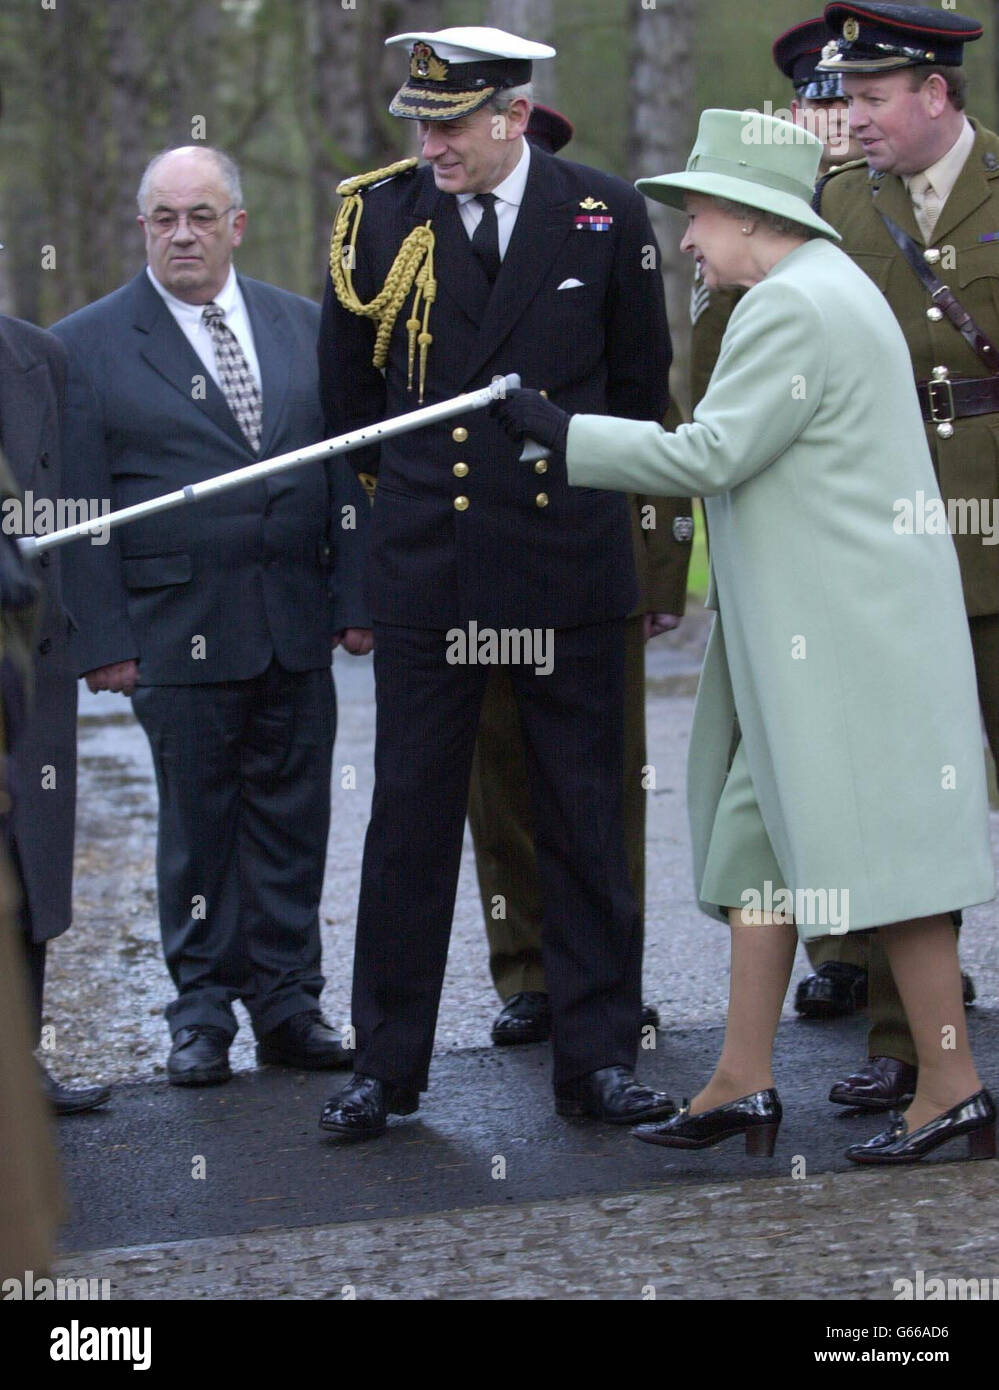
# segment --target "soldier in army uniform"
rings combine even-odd
[[[551,1010],[542,957],[542,897],[536,858],[523,741],[513,692],[505,669],[492,670],[483,701],[469,793],[468,816],[473,838],[493,983],[504,1005],[492,1026],[492,1040],[499,1046],[547,1041],[551,1033]],[[677,626],[684,609],[693,526],[690,499],[631,497],[632,539],[640,591],[639,607],[628,619],[626,632],[624,825],[629,877],[644,920],[645,897],[645,641]],[[526,133],[529,142],[553,154],[564,147],[574,133],[571,123],[557,112],[534,105]],[[647,1004],[642,1011],[642,1025],[658,1026],[658,1012]],[[673,429],[682,420],[674,404],[667,419]]]
[[[836,36],[818,67],[840,75],[850,107],[852,131],[862,145],[865,162],[833,170],[817,188],[816,208],[843,236],[843,248],[879,286],[899,320],[911,354],[932,456],[954,531],[972,637],[981,707],[991,754],[999,760],[999,549],[962,522],[970,510],[988,518],[999,494],[999,357],[991,347],[999,342],[999,258],[999,137],[964,114],[963,45],[982,36],[980,24],[953,12],[890,4],[836,4],[827,5],[824,17]],[[868,1062],[830,1091],[831,1101],[876,1110],[902,1105],[915,1088],[917,1057],[882,949],[872,943],[869,973],[870,1032]],[[974,994],[965,980],[965,1002]]]

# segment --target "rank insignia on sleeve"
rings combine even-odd
[[[581,214],[574,218],[576,230],[587,230],[599,232],[609,231],[613,223],[613,217],[609,215],[589,214]]]
[[[580,201],[579,206],[586,211],[594,211],[599,209],[608,210],[606,203],[600,200],[596,200],[591,196]]]

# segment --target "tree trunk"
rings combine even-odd
[[[695,9],[684,0],[651,0],[647,9],[644,2],[633,8],[630,119],[628,161],[631,179],[679,170],[684,167],[695,134],[693,49]],[[690,333],[689,306],[692,273],[690,263],[678,250],[682,221],[677,214],[651,201],[648,209],[663,253],[663,270],[676,365],[671,376],[677,397],[686,405]]]
[[[553,0],[489,0],[485,24],[499,28],[522,38],[542,43],[551,43],[554,30]],[[532,81],[536,100],[547,106],[556,106],[557,59],[539,61],[534,65]]]

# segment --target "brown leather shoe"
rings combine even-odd
[[[829,1102],[871,1111],[884,1111],[903,1106],[912,1099],[916,1088],[917,1070],[915,1066],[890,1057],[871,1057],[864,1066],[844,1080],[833,1085],[829,1094]]]

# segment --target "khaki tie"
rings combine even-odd
[[[915,218],[926,242],[931,242],[941,208],[939,195],[925,173],[919,173],[909,180],[909,193],[912,201]]]

